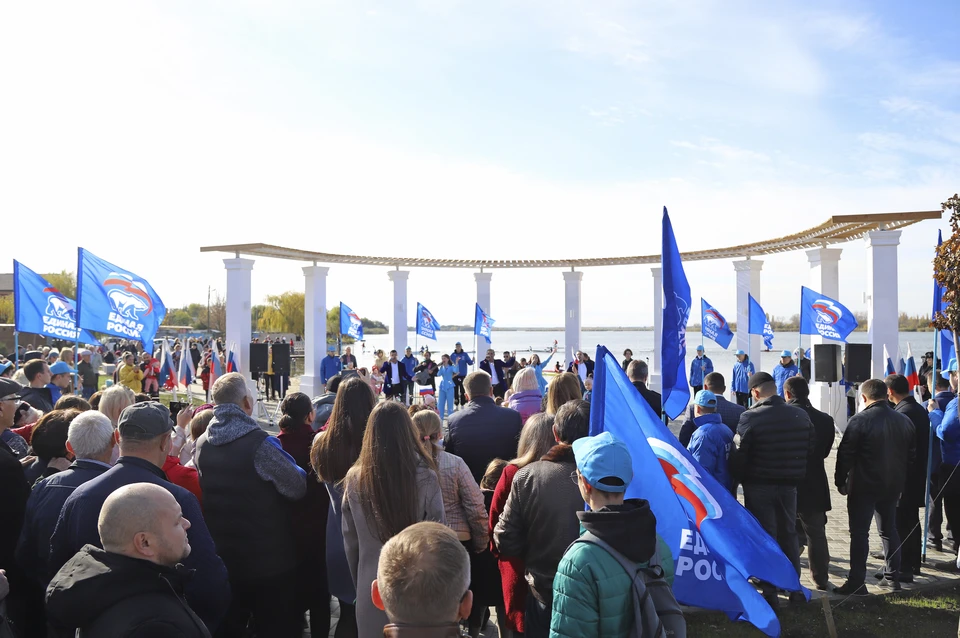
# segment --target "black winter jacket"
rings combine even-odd
[[[835,475],[835,484],[852,497],[870,499],[880,501],[897,499],[903,490],[909,467],[913,462],[916,454],[916,439],[913,424],[906,416],[895,411],[885,399],[871,404],[849,420],[839,447]]]
[[[201,620],[189,607],[182,595],[183,582],[191,573],[180,565],[172,568],[102,550],[87,544],[61,568],[49,585],[46,595],[48,618],[55,627],[62,629],[80,628],[83,638],[209,638],[210,634]]]
[[[482,478],[490,461],[497,458],[504,459],[516,458],[520,433],[523,425],[519,412],[508,408],[497,406],[492,397],[477,397],[471,399],[464,408],[450,416],[448,420],[448,431],[445,437],[445,450],[464,459],[478,485]]]
[[[900,503],[901,506],[916,508],[924,507],[926,485],[927,453],[930,434],[930,423],[928,411],[911,395],[896,405],[895,411],[910,419],[914,426],[915,446],[915,460],[909,467]]]
[[[743,483],[798,485],[805,477],[807,470],[807,459],[814,454],[816,440],[813,426],[806,412],[795,406],[787,405],[783,398],[775,395],[761,400],[742,414],[737,431],[740,437],[739,460],[743,468],[740,479]]]
[[[813,425],[815,433],[815,452],[808,457],[806,478],[798,485],[797,494],[797,511],[805,513],[826,512],[831,510],[830,486],[824,467],[824,461],[829,455],[835,440],[836,432],[834,421],[830,415],[814,408],[808,400],[791,400],[789,404],[803,409],[807,414]]]

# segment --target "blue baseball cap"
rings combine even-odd
[[[461,341],[460,343],[459,341],[455,343],[455,346],[462,346]]]
[[[331,345],[328,345],[327,347],[327,351],[329,352],[333,352],[336,350],[335,346]]]
[[[744,351],[745,350],[739,349],[735,352],[735,355],[739,356],[740,355],[744,355],[748,354]]]
[[[51,375],[55,375],[67,373],[75,374],[75,370],[71,368],[68,364],[63,361],[59,361],[50,366],[50,371]]]
[[[696,405],[703,407],[717,407],[717,397],[712,391],[706,390],[701,390],[696,393],[694,401]]]
[[[704,347],[703,345],[699,345],[696,347],[696,351],[700,352],[704,351]]]
[[[945,379],[949,380],[950,376],[950,372],[958,372],[958,358],[951,358],[948,363],[945,369],[941,372],[941,376]]]
[[[612,436],[609,432],[603,432],[596,436],[577,439],[572,446],[578,470],[588,484],[594,488],[605,492],[620,493],[625,492],[633,477],[632,459],[626,445]],[[610,485],[600,482],[608,478],[616,478],[622,481],[623,485]]]
[[[10,367],[14,365],[12,362],[9,361],[5,363],[0,363],[0,375],[1,375],[7,371]]]
[[[781,354],[781,358],[785,357],[789,358],[793,358],[793,353],[789,350],[784,349],[786,350],[782,350]]]

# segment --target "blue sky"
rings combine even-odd
[[[207,284],[223,291],[226,277],[217,256],[198,253],[201,245],[259,241],[332,252],[449,257],[551,258],[657,253],[661,207],[669,206],[682,250],[733,245],[791,234],[839,214],[935,209],[960,187],[960,54],[952,27],[960,16],[957,2],[527,2],[422,0],[418,2],[193,2],[9,4],[0,11],[0,67],[7,97],[0,104],[0,170],[8,182],[0,191],[0,208],[19,219],[44,220],[30,227],[43,246],[6,241],[0,259],[18,258],[35,270],[73,269],[77,243],[150,279],[170,307],[205,298]],[[635,325],[652,323],[652,280],[646,267],[585,270],[584,324]],[[491,312],[501,325],[558,325],[563,321],[562,278],[558,271],[495,272]],[[475,286],[469,271],[412,271],[409,310],[420,300],[444,323],[469,323]],[[902,232],[900,309],[913,313],[929,309],[931,244],[944,221],[921,223]],[[328,284],[329,306],[342,299],[365,316],[389,320],[392,294],[384,269],[334,266]],[[795,313],[799,286],[810,283],[806,255],[795,253],[765,260],[762,297],[765,308],[778,316]],[[703,295],[729,317],[734,315],[735,277],[729,261],[687,265],[695,296]],[[259,260],[255,266],[254,297],[302,287],[301,264]],[[865,248],[860,240],[844,246],[840,298],[852,308],[863,309]]]

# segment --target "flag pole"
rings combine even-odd
[[[74,355],[74,368],[75,372],[72,376],[72,381],[75,395],[77,395],[80,384],[77,369],[78,371],[80,329],[77,325],[77,334],[73,349]]]
[[[15,358],[14,362],[15,366],[15,372],[19,371],[19,342],[18,338],[19,334],[15,329],[14,334],[15,345],[14,354]]]
[[[921,561],[926,563],[930,513],[930,486],[932,465],[933,445],[934,433],[931,431],[928,442],[925,493],[924,516],[924,523],[922,553]],[[933,360],[931,384],[931,401],[936,393],[936,376],[938,372],[937,362],[940,331],[934,328],[934,337]]]

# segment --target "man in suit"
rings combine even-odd
[[[514,410],[497,406],[493,398],[490,375],[481,370],[468,375],[464,382],[468,403],[461,410],[448,417],[448,430],[445,440],[445,451],[458,456],[464,460],[478,484],[482,478],[490,461],[497,458],[504,459],[515,459],[522,423],[520,413]]]
[[[831,510],[830,488],[823,461],[830,453],[836,434],[834,421],[831,416],[814,408],[809,400],[809,383],[801,376],[789,377],[783,384],[786,402],[805,411],[813,424],[815,436],[815,452],[808,455],[806,477],[797,485],[797,498],[798,534],[802,535],[801,545],[807,545],[809,567],[814,581],[820,590],[829,590],[829,549],[825,531],[827,519],[826,512]]]
[[[388,398],[401,397],[402,401],[407,384],[410,380],[410,376],[407,372],[406,366],[398,359],[398,354],[396,350],[391,350],[389,358],[381,367],[380,371],[383,376],[383,395]]]
[[[916,459],[909,467],[896,512],[896,524],[902,547],[899,574],[899,582],[913,582],[913,577],[920,574],[922,534],[918,512],[924,505],[926,487],[927,451],[930,433],[930,422],[928,412],[915,398],[910,390],[908,380],[902,375],[888,375],[885,380],[889,402],[894,405],[896,411],[906,416],[913,423],[916,446]]]
[[[637,388],[641,395],[651,408],[659,417],[662,412],[662,399],[660,393],[649,389],[647,385],[649,370],[647,363],[642,360],[631,360],[627,367],[627,374],[633,386]]]
[[[504,397],[507,387],[507,382],[504,361],[495,358],[495,351],[489,348],[486,353],[486,357],[479,365],[480,369],[490,375],[493,392],[493,396],[500,398]]]

